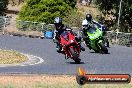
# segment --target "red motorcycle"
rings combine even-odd
[[[69,59],[67,58],[69,58],[73,59],[76,63],[80,63],[81,59],[79,58],[80,56],[80,52],[81,52],[80,48],[80,44],[77,42],[73,33],[69,31],[64,31],[60,36],[60,43],[62,46],[63,52],[64,50],[65,58]]]

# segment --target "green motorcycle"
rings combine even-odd
[[[88,31],[87,29],[87,33],[90,41],[89,40],[89,44],[94,51],[96,52],[108,54],[108,50],[104,44],[103,32],[101,31],[96,27],[91,27]]]

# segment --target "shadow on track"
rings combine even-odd
[[[65,63],[72,64],[86,64],[83,62],[77,63],[73,62],[67,62]]]
[[[100,54],[102,53],[92,51],[89,53],[95,53]],[[111,54],[109,52],[106,54]],[[103,52],[103,54],[104,54],[104,53]]]

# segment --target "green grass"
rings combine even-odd
[[[15,51],[7,50],[0,50],[0,64],[9,64],[20,63],[26,61],[28,58],[25,56]]]
[[[0,85],[0,88],[132,88],[132,85],[130,84],[86,84],[82,86],[79,85],[75,83],[71,84],[73,83],[69,84],[61,84],[57,83],[59,84],[55,84],[49,83],[51,84],[41,83],[35,83],[37,84],[29,85],[30,86],[26,85],[27,86],[22,85],[16,85],[18,84],[14,85],[15,84]]]
[[[0,88],[15,88],[15,86],[10,84],[4,85],[0,84]]]

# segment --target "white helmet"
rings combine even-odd
[[[87,19],[83,20],[82,25],[83,29],[85,29],[85,30],[89,28],[89,24],[87,20],[85,20]]]
[[[84,26],[88,25],[88,21],[85,19],[84,21],[83,19],[82,26],[86,25]]]

